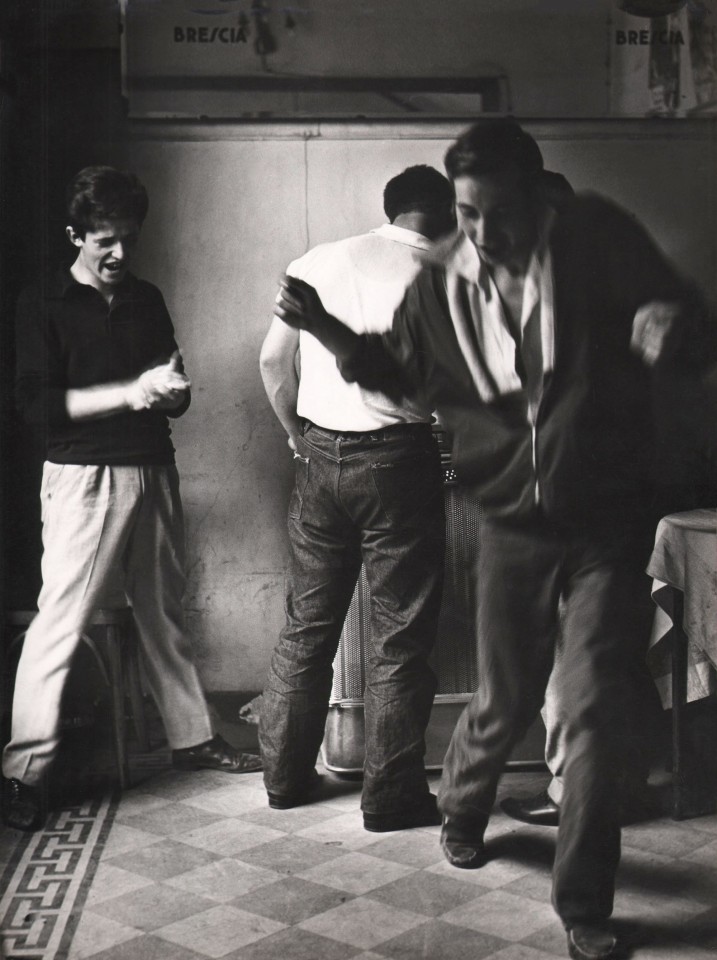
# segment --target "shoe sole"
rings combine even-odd
[[[447,861],[452,866],[456,868],[468,870],[479,869],[487,863],[487,855],[484,849],[477,850],[473,856],[466,860],[460,860],[454,857],[447,851],[445,846],[442,843],[441,848]]]
[[[502,811],[512,819],[533,826],[541,826],[558,827],[559,823],[559,813],[544,815],[539,815],[523,814],[505,801],[500,806]]]
[[[430,816],[411,818],[402,817],[388,818],[382,818],[377,820],[367,819],[364,814],[364,829],[370,832],[382,833],[432,826],[440,826],[442,821],[440,814]]]
[[[324,782],[322,778],[318,773],[314,772],[308,779],[308,783],[300,793],[280,795],[267,790],[268,806],[273,809],[282,810],[294,808],[294,807],[306,805],[312,802],[319,802],[322,795],[322,790],[324,786]]]
[[[262,772],[264,766],[260,765],[256,767],[248,768],[230,769],[225,767],[206,764],[198,762],[178,761],[179,762],[172,761],[172,765],[173,769],[184,771],[210,770],[235,775]]]
[[[619,943],[616,942],[610,950],[606,952],[597,953],[584,951],[574,942],[570,933],[568,936],[568,948],[569,956],[574,960],[616,960],[616,958],[623,955],[623,951],[621,951]]]
[[[304,805],[306,805],[309,801],[307,797],[290,798],[286,798],[268,795],[268,804],[270,808],[280,810],[285,810]]]

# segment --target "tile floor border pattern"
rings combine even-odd
[[[8,960],[59,960],[66,955],[73,936],[105,842],[109,834],[120,795],[115,792],[75,805],[52,811],[44,829],[36,833],[21,835],[4,872],[0,903],[0,955]]]
[[[230,777],[214,770],[185,773],[172,770],[170,751],[165,747],[132,756],[134,786],[108,807],[104,829],[94,834],[83,807],[66,806],[47,826],[59,847],[56,818],[71,812],[78,816],[76,835],[95,851],[84,860],[86,881],[65,913],[65,928],[28,939],[7,955],[6,960],[352,960],[554,960],[565,957],[565,935],[550,906],[550,871],[556,832],[514,823],[497,811],[488,832],[494,859],[481,871],[457,871],[446,862],[438,848],[438,827],[375,836],[364,831],[360,811],[360,784],[330,777],[328,795],[316,803],[286,811],[269,810],[261,774]],[[708,960],[717,950],[717,816],[683,823],[660,819],[625,830],[617,920],[636,942],[635,960]],[[499,800],[505,793],[531,796],[546,785],[545,774],[513,774],[500,785]],[[4,879],[18,878],[33,840],[10,830],[15,846],[0,862],[9,861]],[[78,851],[64,843],[64,869]],[[98,768],[113,771],[110,753]],[[1,900],[0,930],[8,914]],[[82,879],[80,862],[70,879]],[[435,791],[437,777],[428,777]]]

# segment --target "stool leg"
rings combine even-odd
[[[144,701],[142,693],[139,660],[139,648],[133,626],[129,626],[127,636],[127,677],[132,713],[132,717],[140,751],[145,753],[149,752],[150,746]]]
[[[110,677],[110,686],[112,705],[112,718],[113,736],[120,786],[124,791],[130,784],[130,777],[126,741],[125,700],[124,679],[122,663],[121,634],[117,627],[113,624],[107,624],[107,654]]]

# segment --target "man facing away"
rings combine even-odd
[[[139,636],[148,683],[162,716],[176,767],[186,769],[205,767],[235,773],[261,770],[259,757],[240,753],[213,731],[184,622],[182,602],[185,581],[182,507],[168,420],[184,413],[190,403],[190,383],[183,370],[169,314],[159,289],[129,273],[129,263],[149,204],[146,190],[134,175],[102,166],[84,168],[67,190],[68,238],[78,252],[75,262],[22,293],[17,312],[17,401],[24,418],[45,433],[47,450],[41,489],[43,533],[42,584],[37,613],[26,634],[15,680],[11,739],[3,753],[3,814],[8,825],[25,830],[39,829],[45,820],[45,783],[59,745],[60,701],[79,639],[109,588],[121,576]]]
[[[560,672],[567,752],[551,900],[566,929],[570,955],[577,960],[605,960],[619,949],[609,922],[620,850],[619,794],[625,730],[640,721],[633,716],[634,622],[639,613],[634,597],[646,588],[645,566],[654,529],[651,494],[654,443],[651,394],[663,365],[698,368],[714,357],[715,342],[699,297],[671,266],[635,220],[600,196],[577,196],[551,212],[538,195],[543,160],[536,142],[509,118],[479,122],[464,133],[446,152],[446,169],[452,181],[463,240],[441,266],[427,266],[410,287],[388,334],[358,337],[336,321],[308,284],[288,276],[274,312],[288,323],[310,331],[336,354],[346,379],[408,395],[421,391],[453,437],[453,460],[459,478],[481,500],[484,510],[478,572],[476,623],[479,651],[479,688],[457,723],[445,760],[438,802],[444,818],[441,843],[446,858],[457,868],[480,868],[487,859],[483,838],[505,760],[540,710],[551,669],[560,600],[564,609]]]
[[[269,400],[288,434],[297,473],[288,516],[290,551],[286,596],[286,624],[272,657],[260,715],[259,740],[270,807],[285,808],[308,801],[318,781],[315,764],[324,733],[332,682],[332,664],[363,560],[370,591],[370,646],[366,653],[365,712],[365,757],[362,804],[365,829],[378,832],[440,823],[434,796],[429,792],[424,766],[424,736],[437,683],[427,661],[435,640],[443,579],[445,528],[440,458],[431,430],[431,409],[417,399],[394,401],[386,395],[343,380],[333,356],[311,334],[296,332],[275,318],[262,349],[261,370]],[[320,245],[289,265],[289,271],[313,284],[347,330],[380,334],[390,328],[393,313],[437,238],[454,228],[453,197],[449,181],[431,167],[414,166],[395,177],[384,188],[384,208],[390,222],[364,235]]]

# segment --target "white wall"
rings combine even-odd
[[[270,652],[283,621],[283,578],[286,556],[284,521],[292,467],[284,437],[264,396],[258,370],[258,353],[270,318],[277,278],[290,260],[315,243],[368,229],[384,220],[380,199],[384,182],[407,165],[423,161],[441,167],[444,150],[460,128],[453,126],[326,125],[300,126],[173,126],[161,123],[136,125],[130,151],[131,164],[148,187],[152,203],[141,241],[137,271],[156,282],[165,293],[194,385],[193,405],[174,430],[188,523],[189,571],[188,616],[197,641],[201,673],[209,690],[261,690]],[[590,188],[610,194],[644,221],[679,265],[715,293],[715,142],[711,123],[567,122],[528,125],[542,144],[547,166],[565,173],[577,189]]]

